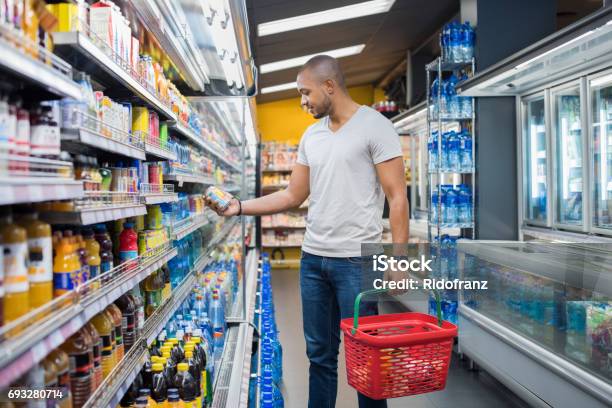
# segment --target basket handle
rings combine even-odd
[[[356,333],[358,326],[359,311],[360,307],[361,298],[365,295],[377,294],[387,292],[387,289],[374,289],[361,292],[356,296],[354,304],[354,310],[353,327],[351,333],[353,335]],[[440,295],[437,290],[430,290],[433,294],[436,301],[436,311],[438,323],[438,327],[442,327],[443,319],[442,320],[441,302]]]

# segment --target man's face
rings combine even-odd
[[[330,95],[330,85],[327,81],[321,82],[316,78],[306,69],[297,76],[297,84],[298,90],[301,95],[301,107],[316,119],[322,118],[328,115],[331,108],[332,103]]]

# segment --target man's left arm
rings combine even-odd
[[[390,211],[389,217],[392,236],[392,240],[394,244],[404,244],[408,242],[409,234],[409,204],[407,198],[407,191],[405,179],[405,172],[403,158],[400,156],[376,164],[376,171],[383,190],[387,198]]]

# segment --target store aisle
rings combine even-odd
[[[285,399],[285,408],[303,408],[307,406],[308,388],[308,362],[305,352],[305,346],[302,329],[302,316],[299,286],[299,269],[273,269],[272,274],[272,283],[277,323],[280,334],[280,339],[283,349],[283,384],[281,388]],[[454,356],[446,389],[436,393],[392,400],[388,403],[389,408],[491,408],[520,408],[524,406],[520,401],[490,376],[483,372],[479,373],[468,371],[463,363]],[[344,360],[343,345],[339,357],[339,376],[337,408],[357,408],[356,392],[347,384]]]

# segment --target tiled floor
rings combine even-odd
[[[283,350],[283,384],[281,388],[284,396],[286,408],[307,408],[308,392],[308,363],[305,353],[305,346],[302,330],[301,304],[299,288],[299,271],[295,269],[282,270],[274,269],[272,275],[273,290],[277,323]],[[454,356],[449,374],[446,390],[418,396],[389,400],[388,407],[393,408],[510,408],[526,406],[494,379],[482,371],[478,372],[469,371],[464,363]],[[357,407],[356,392],[347,384],[343,349],[342,345],[339,360],[339,380],[337,408],[350,408]]]

